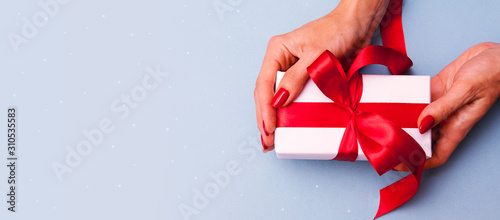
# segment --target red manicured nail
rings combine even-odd
[[[266,127],[263,119],[262,123],[263,125],[263,129],[266,136],[269,136],[269,134],[266,129]]]
[[[277,108],[283,106],[287,100],[289,96],[289,92],[285,89],[284,88],[280,88],[273,98],[272,101],[272,106],[273,108]]]
[[[263,152],[266,153],[268,149],[267,146],[265,146],[262,135],[259,137],[261,137],[262,149]]]
[[[419,132],[422,134],[426,132],[434,125],[435,121],[435,120],[431,115],[427,115],[421,122],[419,128]]]

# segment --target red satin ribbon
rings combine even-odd
[[[340,128],[345,128],[350,120],[350,112],[334,103],[320,103],[298,102],[293,102],[285,108],[280,108],[277,115],[280,120],[277,121],[277,127],[317,127]],[[398,126],[402,128],[417,128],[417,120],[421,112],[428,104],[410,103],[359,103],[356,109],[360,112],[372,112],[382,116],[387,119],[393,122]]]
[[[392,0],[380,25],[383,42],[385,46],[369,46],[361,50],[347,73],[343,70],[342,66],[335,56],[328,51],[319,56],[317,60],[307,68],[311,78],[322,92],[334,102],[318,108],[318,103],[293,103],[288,107],[280,108],[278,112],[278,127],[285,126],[293,126],[298,123],[307,127],[315,127],[328,126],[332,123],[346,128],[340,146],[338,154],[333,160],[354,161],[358,154],[358,142],[367,158],[380,176],[400,163],[404,164],[410,169],[411,174],[396,182],[380,190],[380,200],[379,207],[375,219],[407,202],[418,190],[425,160],[425,153],[417,142],[400,127],[415,127],[416,118],[425,105],[418,105],[408,108],[404,105],[392,106],[385,103],[381,110],[380,105],[368,106],[359,103],[361,98],[363,85],[362,78],[358,71],[362,67],[372,64],[381,64],[387,66],[392,74],[401,74],[412,66],[412,61],[407,57],[402,26],[401,15],[402,0]],[[392,115],[395,110],[412,109],[407,122],[399,116]],[[309,108],[323,109],[329,113],[307,112]],[[326,117],[333,114],[335,117]]]
[[[412,173],[404,178],[386,187],[380,191],[380,203],[376,218],[392,210],[405,203],[417,192],[425,159],[425,153],[417,142],[400,127],[416,127],[416,119],[426,104],[376,103],[359,103],[362,94],[363,84],[361,74],[357,71],[366,65],[375,64],[386,65],[393,74],[401,74],[411,65],[411,61],[406,55],[388,47],[376,46],[369,46],[362,50],[347,73],[345,73],[336,57],[328,51],[320,55],[316,61],[307,68],[311,78],[324,95],[330,98],[335,103],[295,103],[279,110],[279,125],[292,125],[297,124],[315,127],[328,126],[332,123],[346,127],[337,155],[333,160],[354,161],[358,156],[358,142],[367,158],[380,176],[400,163],[404,163]],[[409,113],[409,118],[401,117],[400,113],[405,113]],[[315,116],[317,120],[309,120]],[[320,104],[321,108],[315,110]],[[326,113],[329,109],[333,112]],[[324,120],[321,116],[325,116]]]

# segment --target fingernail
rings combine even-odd
[[[263,125],[263,129],[266,136],[269,136],[269,134],[266,129],[266,127],[263,119],[262,123]]]
[[[287,100],[289,96],[289,92],[285,89],[284,88],[280,88],[273,98],[272,101],[272,106],[273,108],[277,108],[283,106]]]
[[[427,115],[421,122],[419,128],[419,132],[422,134],[426,132],[434,125],[435,121],[435,120],[431,115]]]
[[[265,146],[262,135],[260,136],[262,145],[262,150],[265,154],[267,151],[267,146]]]

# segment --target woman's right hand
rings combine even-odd
[[[342,0],[332,12],[323,17],[308,23],[301,27],[289,33],[272,37],[269,42],[262,66],[256,84],[254,94],[256,106],[257,123],[260,131],[263,147],[263,153],[274,149],[274,131],[276,127],[276,108],[288,105],[300,92],[308,76],[306,68],[324,51],[328,50],[341,60],[348,63],[350,56],[355,56],[364,47],[370,45],[372,37],[384,15],[390,0]],[[276,95],[274,91],[276,80],[276,75],[278,71],[287,71],[277,88]]]
[[[500,44],[489,42],[478,44],[470,48],[463,53],[455,60],[433,77],[431,81],[431,95],[432,103],[425,108],[421,113],[418,120],[419,129],[422,134],[437,125],[433,138],[437,139],[433,147],[433,156],[425,161],[425,169],[436,167],[445,163],[459,144],[473,127],[486,113],[496,102],[500,96]],[[401,164],[393,169],[400,171],[410,171],[407,167]]]

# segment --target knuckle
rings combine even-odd
[[[284,42],[284,38],[283,35],[278,35],[271,37],[269,41],[268,42],[268,48],[272,48],[277,46],[278,45],[282,44]]]
[[[297,80],[297,78],[298,78],[296,73],[292,71],[288,71],[283,77],[284,83],[287,83],[288,84]]]
[[[470,57],[474,57],[486,50],[494,48],[498,46],[498,44],[493,42],[484,42],[477,44],[470,48]]]
[[[461,80],[456,82],[455,83],[454,88],[455,86],[457,90],[460,91],[462,99],[464,100],[462,104],[467,104],[465,103],[476,95],[478,90],[477,85],[477,83],[472,82],[468,80]]]
[[[481,51],[484,50],[493,48],[498,44],[491,42],[484,42],[480,43],[476,45]]]

